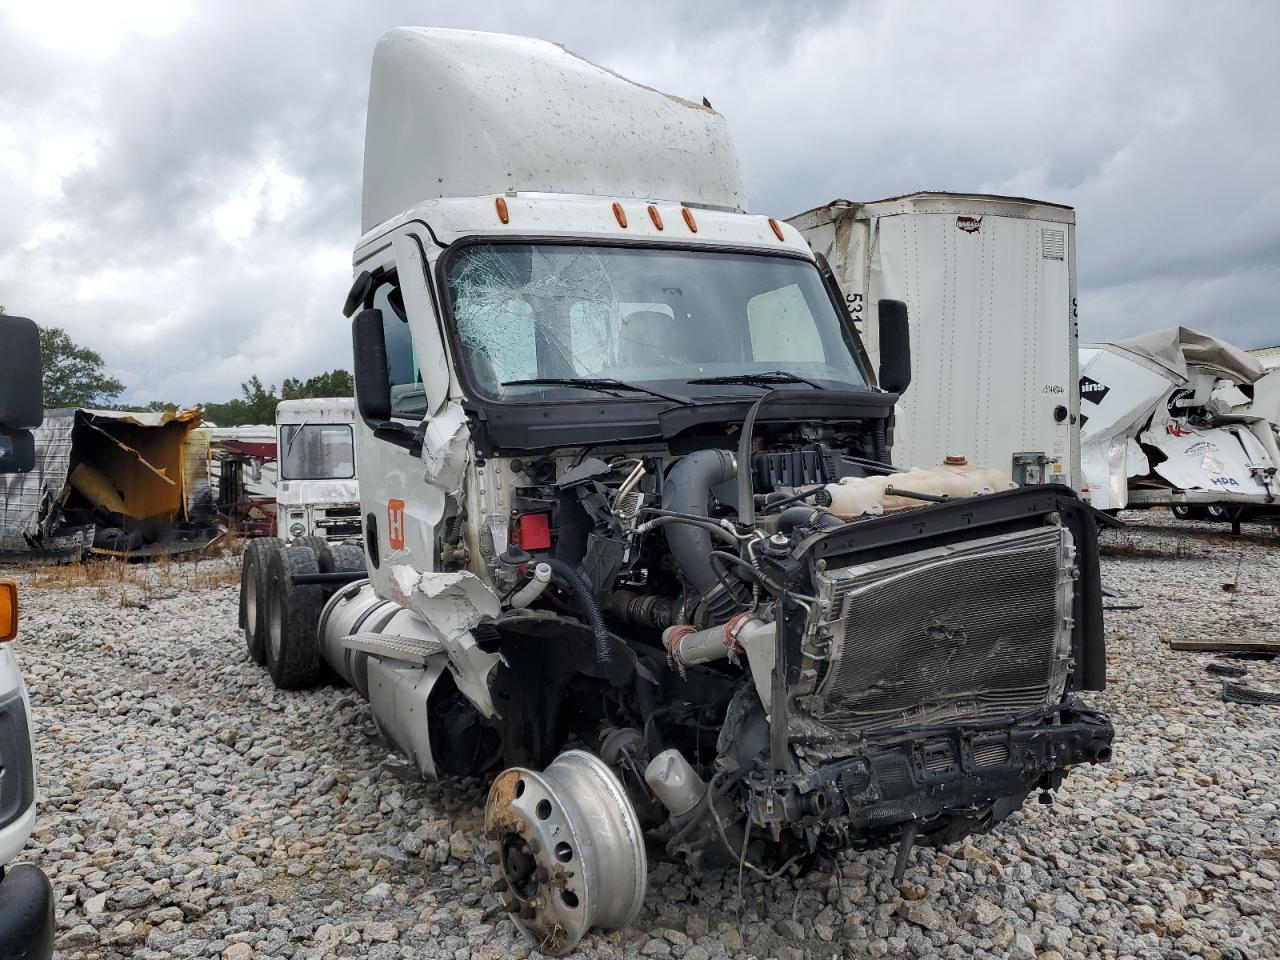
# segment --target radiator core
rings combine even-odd
[[[1057,526],[1047,526],[827,571],[820,575],[821,594],[833,618],[826,668],[817,685],[818,719],[835,730],[864,732],[1016,716],[1059,701],[1069,669],[1074,552],[1069,532]]]

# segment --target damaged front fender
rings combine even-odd
[[[448,655],[450,671],[460,692],[472,702],[485,718],[492,719],[499,716],[490,693],[490,678],[495,668],[504,661],[500,654],[486,652],[480,648],[472,631],[480,623],[495,619],[501,611],[500,600],[479,577],[467,571],[443,573],[420,573],[409,566],[397,565],[390,570],[395,600],[414,611]]]

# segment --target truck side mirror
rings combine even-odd
[[[28,318],[0,315],[0,473],[27,472],[35,465],[34,437],[31,431],[43,422],[42,361],[38,326]]]
[[[879,342],[879,385],[884,390],[900,394],[906,391],[911,381],[911,353],[907,305],[900,300],[882,299],[878,302]]]
[[[375,429],[391,419],[391,390],[382,314],[380,310],[368,309],[357,314],[352,321],[354,368],[357,404],[361,417]]]

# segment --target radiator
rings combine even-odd
[[[1070,668],[1074,551],[1069,532],[1051,525],[822,572],[819,590],[831,621],[815,697],[806,699],[816,717],[833,730],[853,733],[974,720],[991,720],[1026,713],[1060,701]]]

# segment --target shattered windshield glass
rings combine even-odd
[[[346,479],[355,476],[353,437],[351,426],[344,424],[281,424],[278,448],[281,478],[291,480]]]
[[[727,375],[784,372],[839,387],[865,385],[841,330],[841,321],[812,262],[789,258],[721,252],[548,244],[490,244],[465,247],[450,259],[447,274],[457,331],[473,380],[484,395],[499,399],[584,396],[591,391],[568,385],[504,385],[511,381],[541,378],[609,378],[630,383],[663,384],[687,395],[736,394],[744,388],[719,385],[689,386],[689,381]]]

